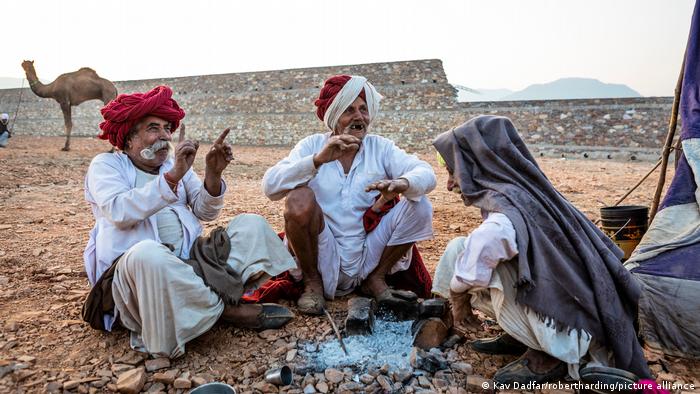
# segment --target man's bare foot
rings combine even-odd
[[[466,292],[459,293],[450,291],[450,304],[452,312],[453,324],[457,331],[475,333],[481,329],[481,321],[473,314],[470,301],[471,295]]]
[[[374,298],[380,297],[385,291],[389,289],[384,277],[380,277],[375,274],[370,274],[363,282],[361,286],[362,292],[366,293]]]
[[[301,313],[313,315],[320,315],[324,313],[325,301],[323,290],[323,283],[319,280],[304,280],[304,290],[301,296],[297,302],[297,307]]]

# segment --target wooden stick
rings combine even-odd
[[[324,312],[330,323],[334,331],[342,349],[347,356],[348,352],[346,348],[341,335],[329,312],[324,307]]]
[[[676,87],[674,93],[674,99],[669,127],[666,139],[662,153],[660,175],[650,211],[649,219],[649,223],[651,223],[657,211],[665,182],[667,166],[671,148],[675,134],[677,124],[678,112],[683,81],[686,58],[686,54],[684,54],[683,60]]]
[[[613,204],[613,206],[617,206],[623,201],[647,179],[661,164],[663,159],[659,159],[655,166],[635,185],[624,195],[617,201]]]

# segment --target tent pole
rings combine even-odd
[[[678,113],[685,66],[685,55],[684,55],[682,64],[674,94],[673,106],[666,139],[662,153],[660,174],[653,200],[652,206],[650,210],[649,222],[651,223],[657,211],[665,182],[667,166],[672,144],[675,134],[677,123]]]

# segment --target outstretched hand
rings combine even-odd
[[[343,134],[339,135],[332,135],[326,144],[321,150],[321,151],[314,156],[314,164],[317,168],[322,164],[337,160],[337,159],[350,152],[354,152],[359,150],[361,139],[349,134]]]
[[[398,195],[406,191],[409,187],[409,181],[403,178],[392,180],[382,180],[374,182],[366,186],[365,191],[369,192],[373,190],[378,190],[380,193],[380,197],[372,208],[377,209],[387,202],[393,200]]]
[[[178,139],[178,143],[175,149],[174,156],[175,163],[173,167],[174,173],[171,174],[175,181],[180,181],[191,167],[194,162],[199,146],[199,142],[197,141],[187,140],[185,132],[185,124],[183,123],[180,128]]]
[[[232,149],[231,145],[225,142],[225,140],[230,131],[230,128],[226,128],[214,142],[210,150],[206,155],[205,160],[206,169],[205,170],[208,174],[211,170],[212,175],[218,175],[220,176],[223,171],[233,159]]]

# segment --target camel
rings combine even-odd
[[[113,83],[106,79],[99,77],[97,73],[90,68],[85,67],[73,72],[62,74],[49,84],[43,84],[38,78],[34,66],[34,61],[24,60],[22,65],[31,89],[38,96],[44,98],[52,98],[58,102],[63,113],[65,127],[66,141],[62,151],[70,151],[70,140],[72,128],[71,107],[76,106],[88,100],[97,99],[101,100],[105,105],[117,96],[117,90]]]

